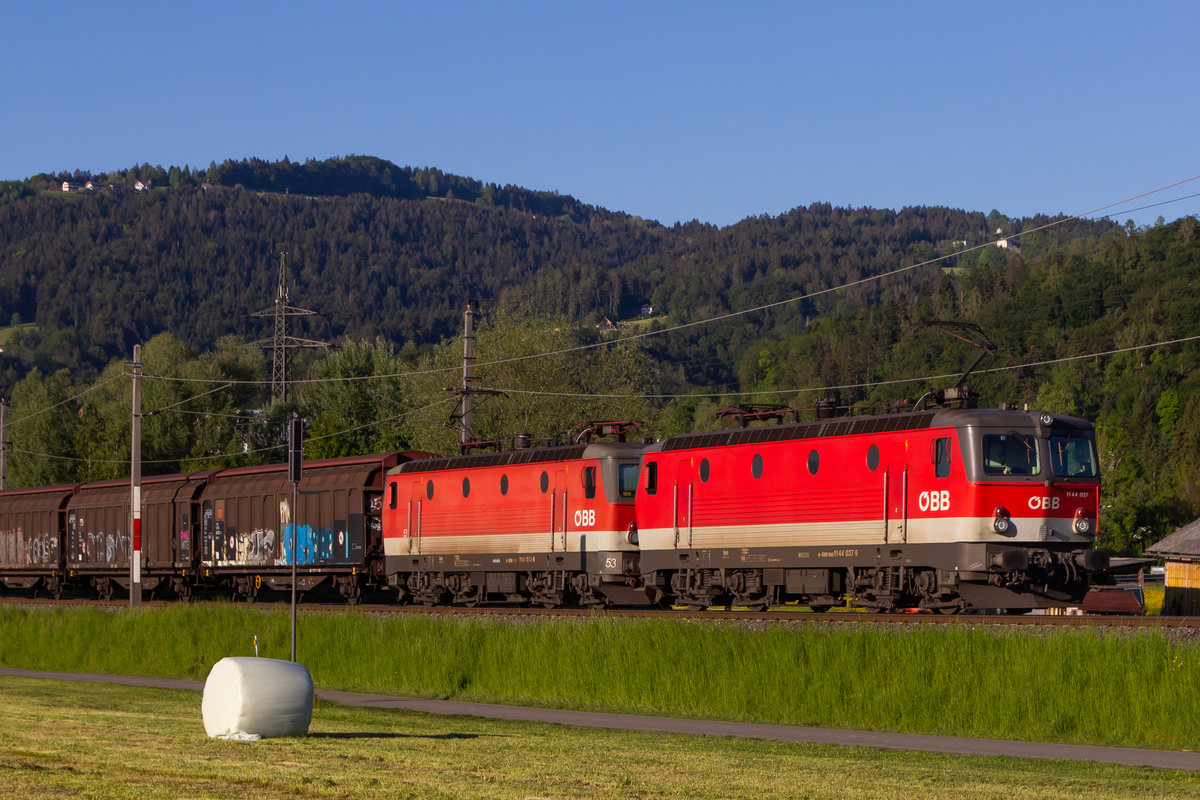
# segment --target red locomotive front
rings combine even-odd
[[[643,566],[648,586],[659,598],[696,607],[725,603],[763,607],[793,600],[823,611],[849,595],[853,603],[878,610],[913,606],[953,612],[971,607],[1026,609],[1076,601],[1087,588],[1086,572],[1107,566],[1107,558],[1091,549],[1097,521],[1099,485],[1091,424],[1076,419],[1016,411],[946,410],[935,412],[841,419],[672,437],[645,454],[637,505]]]
[[[432,604],[445,601],[473,604],[492,599],[558,605],[565,603],[593,604],[646,601],[639,589],[634,501],[641,444],[612,443],[529,449],[428,459],[402,465],[388,473],[384,514],[385,572],[401,596]]]

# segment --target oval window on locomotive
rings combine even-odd
[[[984,466],[984,472],[989,475],[1033,476],[1040,472],[1038,440],[1034,435],[1013,432],[998,434],[986,434],[982,437]]]

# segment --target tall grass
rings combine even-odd
[[[901,627],[815,625],[764,627],[679,620],[581,619],[513,622],[459,617],[377,616],[351,610],[335,613],[303,613],[299,621],[298,654],[320,688],[633,713],[996,738],[1190,749],[1200,743],[1200,644],[1170,641],[1163,631],[1055,630],[976,628],[965,624]],[[214,662],[227,655],[252,655],[255,634],[263,657],[289,658],[289,612],[237,606],[182,606],[110,613],[92,609],[33,611],[0,606],[0,663],[5,666],[203,679]]]

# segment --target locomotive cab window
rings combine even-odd
[[[582,480],[586,499],[591,499],[595,498],[597,485],[596,482],[596,466],[590,466],[583,469]]]
[[[1097,476],[1095,449],[1091,437],[1075,433],[1066,435],[1053,435],[1050,439],[1051,466],[1056,477],[1078,477],[1093,478]]]
[[[1038,441],[1033,435],[1013,432],[1002,434],[984,434],[983,442],[984,472],[989,475],[1033,476],[1040,472]]]
[[[935,468],[935,477],[949,477],[951,468],[951,457],[950,438],[944,437],[933,440],[933,461]]]
[[[618,481],[619,493],[622,498],[633,498],[636,494],[639,466],[636,462],[629,464],[621,464],[618,468]]]

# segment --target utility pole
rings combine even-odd
[[[0,396],[0,491],[6,490],[7,486],[7,455],[9,444],[7,437],[7,432],[6,413],[8,405],[8,399],[4,397]],[[0,354],[4,351],[4,347],[0,347]]]
[[[476,448],[498,446],[498,442],[481,442],[475,435],[472,418],[474,405],[474,396],[481,395],[488,397],[504,396],[502,392],[477,388],[475,383],[479,380],[474,373],[474,318],[476,314],[472,300],[468,297],[464,320],[463,370],[461,388],[446,387],[446,391],[453,393],[460,398],[446,425],[459,431],[459,454],[465,454]]]
[[[8,448],[6,414],[8,403],[8,399],[0,396],[0,491],[6,490],[7,486],[7,454]]]
[[[297,566],[299,523],[298,487],[302,479],[304,421],[294,414],[288,425],[288,476],[293,488],[291,552],[291,661],[296,663],[297,599]]]
[[[464,449],[467,444],[474,439],[472,417],[474,382],[473,366],[474,314],[471,300],[468,296],[464,319],[464,341],[461,424],[459,432],[460,436],[460,449]]]
[[[132,550],[130,564],[130,608],[141,606],[141,424],[142,420],[141,407],[141,380],[142,376],[141,345],[134,345],[132,369],[133,373],[132,400],[131,471],[131,482]]]

